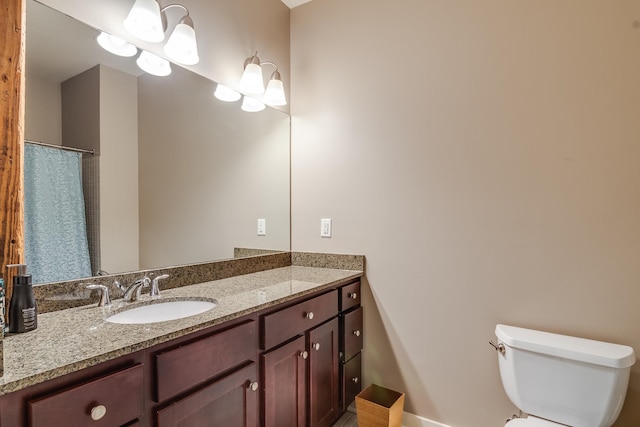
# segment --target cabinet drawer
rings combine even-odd
[[[344,286],[340,288],[340,292],[339,307],[340,311],[345,311],[351,308],[358,306],[361,302],[361,282],[359,281],[349,285]]]
[[[342,316],[342,341],[343,361],[347,361],[362,350],[363,346],[363,308],[361,307],[347,313]]]
[[[212,383],[158,411],[157,416],[157,427],[194,426],[223,426],[256,427],[258,420],[258,398],[257,367],[256,363],[251,362],[244,367]]]
[[[222,331],[217,332],[209,336],[154,355],[157,380],[156,401],[160,402],[204,382],[225,371],[240,365],[249,360],[256,360],[257,327],[255,320],[249,320],[244,323]]]
[[[361,390],[361,353],[359,353],[343,365],[342,386],[342,395],[343,399],[342,406],[342,410],[346,410],[349,405],[354,401],[356,396]]]
[[[127,369],[121,370],[54,394],[35,400],[29,401],[28,405],[30,426],[37,427],[52,427],[121,426],[143,415],[143,366],[139,364]]]
[[[263,328],[263,340],[261,344],[263,349],[268,349],[283,342],[312,328],[337,315],[338,311],[337,290],[330,292],[299,303],[287,308],[262,316]]]

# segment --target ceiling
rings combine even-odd
[[[312,0],[282,0],[282,2],[290,8],[294,8],[295,7],[311,1]]]

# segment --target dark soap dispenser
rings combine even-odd
[[[6,267],[18,267],[18,274],[13,277],[13,286],[12,295],[9,308],[9,333],[22,333],[37,329],[37,310],[36,303],[33,292],[32,280],[32,276],[27,273],[27,266],[23,264],[13,264]]]

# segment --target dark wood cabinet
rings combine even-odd
[[[360,281],[302,297],[286,304],[278,305],[105,362],[76,371],[0,397],[0,425],[15,427],[101,426],[108,427],[205,427],[214,426],[237,427],[331,427],[360,390],[362,335],[362,310],[360,306]]]
[[[157,411],[157,427],[209,427],[214,426],[237,427],[257,427],[258,423],[257,414],[258,393],[257,372],[256,364],[251,362],[244,367],[191,393],[187,396]]]
[[[339,289],[341,311],[340,316],[340,352],[341,410],[345,411],[350,404],[354,401],[355,397],[361,390],[361,369],[362,364],[361,352],[363,348],[363,309],[360,305],[361,293],[361,287],[360,280],[351,284],[344,286]]]
[[[309,427],[330,427],[341,413],[340,391],[338,338],[339,328],[338,318],[336,317],[330,321],[307,332],[307,341],[309,357]]]
[[[265,353],[261,357],[262,382],[264,386],[263,393],[263,406],[262,427],[306,427],[306,412],[307,364],[308,354],[305,343],[305,338],[301,336],[296,339],[282,346]]]

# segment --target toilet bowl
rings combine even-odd
[[[560,424],[539,418],[531,416],[525,418],[516,418],[506,423],[504,427],[567,427],[566,425]]]
[[[627,389],[631,366],[636,362],[634,350],[628,346],[498,324],[495,331],[498,341],[497,345],[500,375],[505,392],[514,405],[529,416],[525,418],[517,418],[507,422],[506,427],[610,427],[616,420],[622,408]]]

